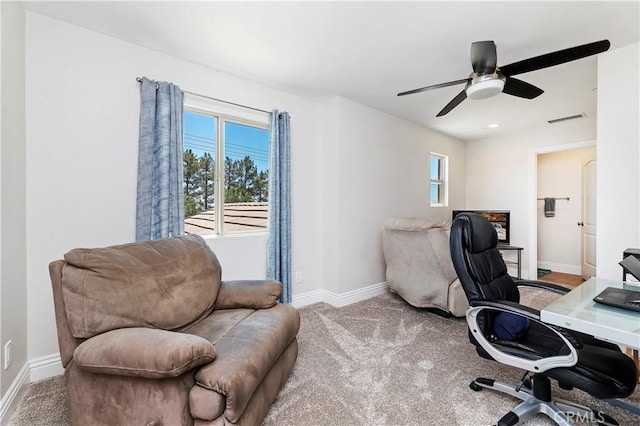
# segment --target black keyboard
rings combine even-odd
[[[593,299],[595,302],[612,306],[633,311],[640,312],[640,291],[610,287],[608,287],[595,297]]]

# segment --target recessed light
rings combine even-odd
[[[500,127],[500,124],[498,123],[492,123],[487,126],[490,129],[492,129]]]

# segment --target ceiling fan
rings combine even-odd
[[[497,66],[496,46],[494,41],[481,41],[472,43],[470,56],[473,71],[468,78],[448,82],[424,87],[400,93],[396,96],[402,96],[439,88],[465,83],[465,88],[444,107],[436,116],[440,117],[448,113],[468,97],[474,99],[481,99],[490,97],[502,92],[511,95],[528,99],[532,99],[542,94],[543,90],[531,84],[512,77],[512,76],[554,66],[600,53],[608,50],[611,44],[607,39],[595,42],[565,49],[534,57],[500,67]]]

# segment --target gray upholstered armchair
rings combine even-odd
[[[299,315],[294,307],[277,303],[282,285],[276,281],[241,281],[221,282],[221,268],[215,255],[200,236],[186,236],[96,249],[75,249],[50,265],[60,352],[65,374],[72,421],[76,425],[129,424],[152,425],[220,425],[224,424],[251,425],[260,424],[286,380],[297,358]]]
[[[383,247],[386,264],[386,279],[390,288],[413,306],[421,308],[431,308],[460,317],[464,317],[468,303],[452,263],[449,248],[450,223],[443,221],[436,221],[424,218],[391,218],[384,221],[383,238]]]

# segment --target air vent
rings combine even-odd
[[[575,115],[574,115],[548,120],[549,125],[550,124],[555,124],[561,122],[578,119],[584,118],[586,115],[583,113]]]

